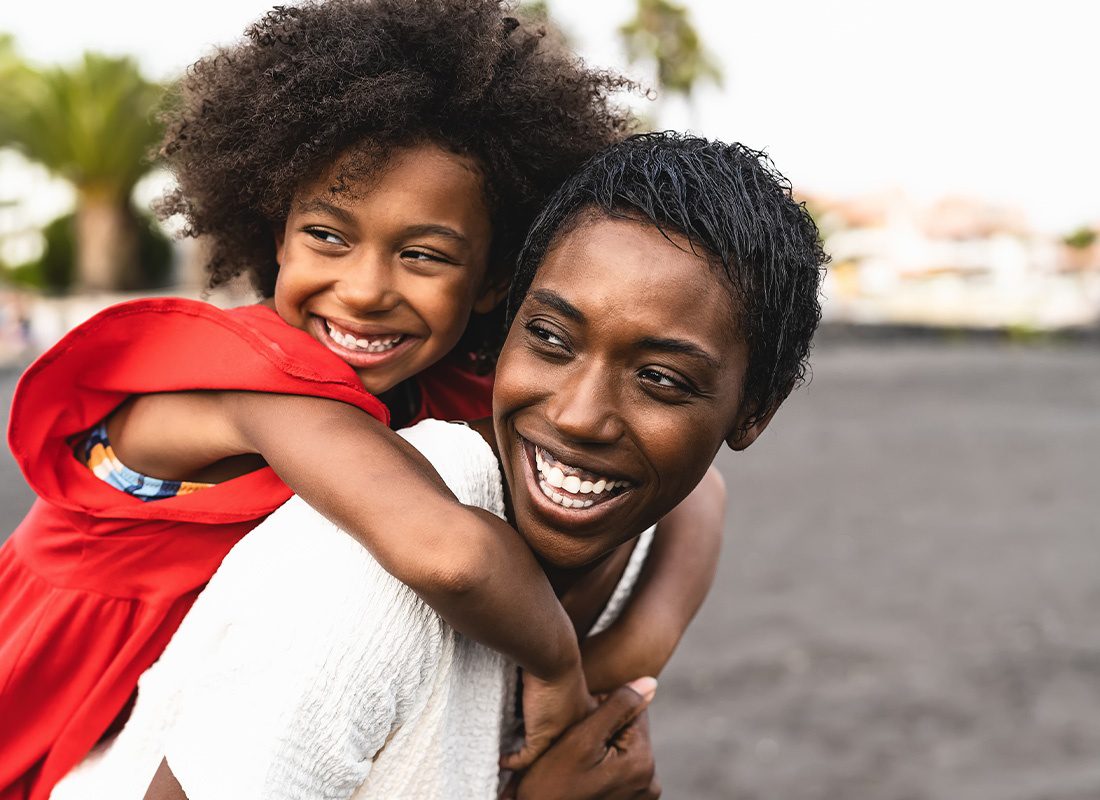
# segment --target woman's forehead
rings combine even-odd
[[[713,347],[723,348],[739,328],[737,314],[739,306],[725,276],[715,268],[711,260],[680,234],[663,232],[653,224],[629,218],[600,217],[584,220],[564,233],[545,256],[532,282],[527,298],[546,297],[548,292],[567,301],[588,318],[629,320],[635,326],[693,332],[713,340]]]

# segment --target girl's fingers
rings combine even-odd
[[[605,741],[611,741],[620,730],[628,725],[647,708],[654,696],[657,686],[657,680],[651,677],[643,677],[630,682],[611,693],[608,698],[595,712],[576,726],[579,728],[587,726],[599,729]]]
[[[657,687],[657,680],[651,677],[643,677],[630,682],[611,693],[606,701],[584,719],[567,731],[563,738],[582,742],[587,741],[590,749],[597,745],[606,747],[607,743],[614,741],[619,732],[630,724],[646,709],[653,698]],[[550,746],[551,741],[541,736],[527,737],[519,752],[502,755],[499,765],[504,769],[515,771],[526,770]]]

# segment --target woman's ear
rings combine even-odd
[[[487,314],[499,305],[507,296],[510,286],[509,276],[495,279],[487,278],[486,283],[473,306],[473,312],[480,314]]]
[[[763,432],[778,409],[778,405],[776,405],[751,426],[746,429],[742,429],[741,424],[743,417],[739,415],[737,429],[726,438],[727,446],[736,451],[742,451],[751,445]]]

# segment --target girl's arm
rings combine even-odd
[[[722,536],[726,497],[724,481],[713,465],[693,492],[658,523],[656,535],[635,591],[618,620],[603,632],[586,638],[581,646],[585,674],[591,692],[605,693],[642,676],[657,676],[664,667],[709,590],[715,575]]]
[[[455,629],[501,652],[555,687],[556,711],[550,711],[558,732],[585,715],[588,700],[576,638],[571,623],[527,545],[512,528],[489,512],[461,505],[422,455],[373,417],[345,403],[321,398],[251,392],[192,392],[143,395],[128,403],[109,419],[108,433],[117,458],[133,470],[168,479],[203,480],[212,468],[258,453],[296,494],[363,544],[386,570],[413,589]]]

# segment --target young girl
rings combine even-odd
[[[186,78],[162,149],[180,184],[163,209],[186,217],[190,233],[208,238],[213,284],[247,271],[267,298],[264,304],[227,313],[182,299],[141,301],[111,308],[71,333],[26,372],[13,403],[8,440],[39,500],[0,554],[0,798],[39,798],[126,714],[138,676],[160,655],[188,608],[231,546],[295,491],[367,547],[384,567],[414,589],[457,629],[514,658],[546,701],[528,720],[528,758],[586,709],[587,693],[574,629],[525,544],[493,515],[458,504],[425,460],[384,427],[425,417],[464,418],[487,413],[489,380],[473,374],[472,349],[492,360],[494,325],[467,323],[472,312],[490,312],[508,282],[511,261],[534,209],[568,172],[627,127],[605,96],[623,83],[554,50],[488,0],[332,2],[275,10],[248,31],[248,41],[195,64]],[[706,589],[706,580],[669,603],[671,623],[639,653],[587,665],[597,675],[646,675],[645,658],[673,645]],[[713,554],[718,536],[712,524],[704,551]]]

